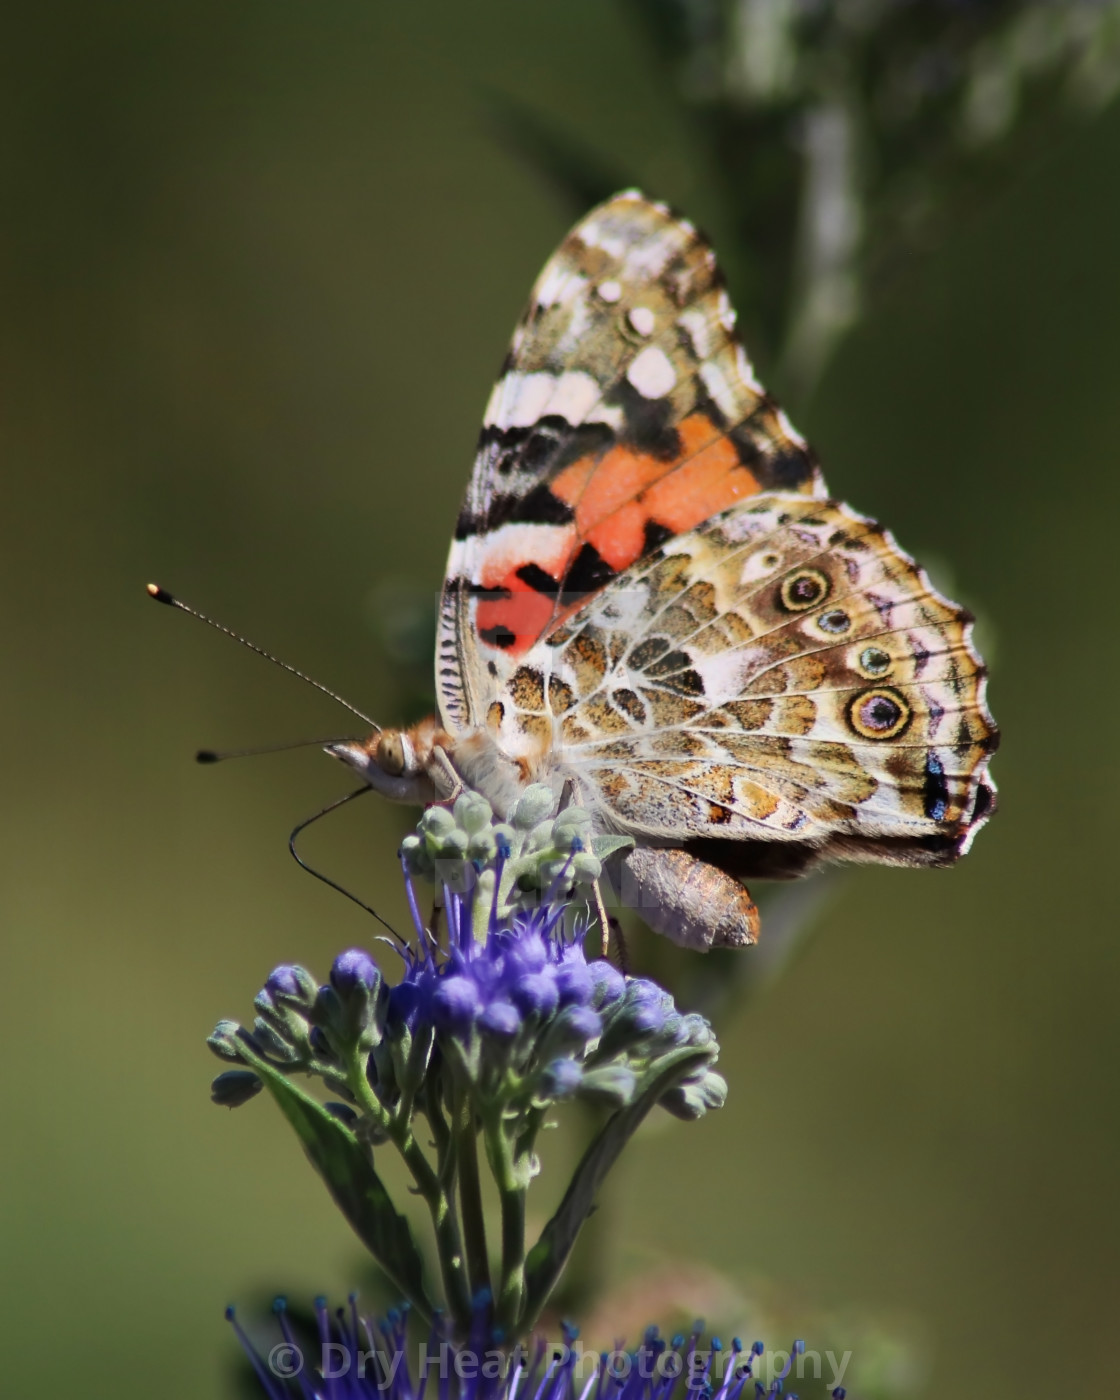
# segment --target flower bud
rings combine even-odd
[[[231,1020],[224,1020],[219,1022],[207,1041],[207,1045],[219,1058],[240,1064],[242,1060],[239,1045],[241,1029],[239,1024]]]
[[[571,960],[560,965],[555,973],[561,1006],[576,1004],[583,1005],[590,1003],[596,989],[596,982],[590,969],[586,963]]]
[[[218,1105],[232,1108],[237,1107],[247,1102],[258,1094],[264,1086],[256,1074],[251,1071],[241,1070],[234,1070],[221,1073],[211,1083],[211,1101]]]
[[[534,784],[526,788],[516,804],[511,815],[511,821],[513,826],[523,832],[531,830],[550,817],[555,810],[556,800],[550,788],[543,784]]]
[[[515,1006],[526,1016],[548,1017],[555,1010],[559,1000],[559,992],[554,974],[551,969],[543,969],[538,972],[529,972],[524,975],[510,988],[509,995]]]
[[[483,1030],[500,1037],[509,1037],[515,1035],[522,1025],[522,1017],[513,1004],[506,1000],[492,1001],[486,1006],[479,1018],[479,1025]]]
[[[455,828],[455,819],[447,809],[440,806],[430,806],[424,812],[419,823],[419,827],[427,837],[438,842]]]
[[[275,1002],[294,1002],[302,1006],[309,1006],[314,999],[317,989],[316,981],[307,970],[296,964],[281,964],[272,971],[266,980],[264,989]]]
[[[497,844],[492,827],[488,827],[471,835],[467,850],[467,856],[472,861],[486,864],[493,860],[497,854]]]
[[[339,954],[335,959],[330,972],[330,982],[340,997],[345,998],[355,994],[369,995],[377,990],[381,977],[379,967],[365,950],[355,948]]]
[[[597,959],[587,964],[587,970],[592,979],[594,986],[592,1004],[598,1008],[609,1006],[623,997],[626,989],[626,980],[623,974],[605,959]]]
[[[480,1009],[480,1001],[477,988],[473,980],[460,974],[442,978],[432,997],[432,1006],[437,1023],[441,1027],[457,1032],[467,1029],[478,1016]]]
[[[589,1007],[576,1005],[567,1007],[553,1020],[548,1033],[548,1042],[558,1047],[577,1049],[582,1053],[589,1042],[599,1038],[602,1032],[602,1021],[598,1013]]]
[[[600,860],[590,852],[582,851],[574,856],[572,864],[572,877],[579,882],[589,883],[602,875],[602,865]]]
[[[637,1086],[637,1078],[633,1071],[624,1064],[615,1062],[607,1064],[584,1073],[580,1091],[581,1097],[588,1097],[611,1106],[626,1106],[633,1100]]]
[[[411,833],[402,840],[399,850],[406,872],[410,875],[420,875],[430,879],[434,872],[431,856],[428,851],[425,838],[417,833]]]
[[[545,1068],[540,1077],[540,1090],[542,1095],[550,1099],[560,1099],[570,1097],[580,1086],[583,1076],[583,1069],[575,1060],[568,1058],[559,1058],[554,1060]]]
[[[676,1117],[689,1121],[701,1118],[708,1110],[723,1107],[729,1087],[723,1077],[713,1070],[707,1068],[699,1079],[687,1081],[672,1088],[660,1100],[660,1105]]]
[[[553,835],[553,823],[551,819],[545,819],[531,829],[524,842],[523,849],[524,853],[533,853],[545,851],[550,851],[554,848]]]
[[[305,1057],[305,1043],[301,1036],[299,1046],[286,1039],[273,1023],[259,1016],[254,1022],[253,1039],[265,1055],[286,1064],[301,1063]]]
[[[490,825],[494,813],[488,801],[478,793],[466,789],[456,801],[453,810],[455,824],[469,835],[473,835]]]
[[[323,1103],[323,1108],[333,1117],[346,1126],[350,1126],[358,1121],[358,1114],[351,1106],[342,1103],[329,1101]]]

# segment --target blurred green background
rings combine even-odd
[[[291,825],[346,788],[345,776],[314,751],[207,770],[191,763],[193,749],[346,732],[332,704],[143,595],[153,577],[377,713],[394,717],[406,701],[373,635],[370,601],[389,580],[436,590],[483,403],[532,280],[571,213],[495,133],[488,93],[529,103],[720,236],[709,163],[630,12],[598,1],[307,5],[283,1],[24,6],[9,13],[0,61],[3,728],[3,1128],[0,1132],[0,1319],[6,1394],[191,1397],[227,1394],[234,1346],[220,1315],[227,1300],[345,1291],[361,1268],[359,1252],[275,1111],[260,1100],[233,1115],[209,1105],[206,1035],[219,1015],[241,1016],[271,965],[296,958],[323,972],[337,949],[371,936],[368,919],[294,868],[284,846]],[[820,450],[832,490],[888,522],[907,549],[950,564],[956,591],[982,612],[995,639],[992,702],[1005,736],[995,767],[1004,808],[963,866],[947,874],[865,870],[845,877],[805,953],[768,994],[721,1023],[729,1106],[696,1125],[670,1124],[631,1150],[609,1192],[615,1232],[609,1282],[700,1263],[749,1290],[760,1276],[806,1310],[860,1310],[923,1339],[930,1393],[1001,1400],[1070,1374],[1079,1394],[1108,1394],[1116,1382],[1119,961],[1113,879],[1120,828],[1116,624],[1120,435],[1120,111],[1056,139],[922,258],[905,260],[794,417]],[[408,815],[369,801],[309,832],[306,853],[394,915],[402,912],[393,852]]]

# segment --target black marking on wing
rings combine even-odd
[[[683,448],[679,432],[671,421],[676,415],[672,402],[669,398],[648,399],[639,392],[624,378],[611,392],[608,400],[623,407],[625,425],[621,437],[628,446],[666,462],[675,462],[682,456]]]
[[[923,795],[924,811],[928,819],[942,822],[948,809],[949,795],[949,785],[944,772],[944,766],[932,751],[927,755]]]
[[[482,513],[476,514],[465,505],[455,527],[455,539],[464,540],[509,523],[545,524],[570,524],[575,516],[570,507],[553,494],[546,484],[541,483],[524,497],[514,494],[497,494]]]
[[[617,576],[616,572],[589,542],[585,542],[566,571],[561,601],[565,606],[605,586]]]
[[[662,524],[654,520],[647,520],[645,524],[642,550],[640,558],[644,558],[655,551],[672,538],[675,532]]]
[[[519,578],[535,591],[546,595],[555,596],[559,591],[559,583],[549,574],[536,563],[529,563],[519,568],[516,573]]]
[[[490,645],[503,649],[508,649],[516,642],[516,634],[501,624],[492,627],[480,629],[479,635],[483,641]]]
[[[468,595],[490,602],[504,601],[512,596],[510,590],[503,588],[492,588],[466,580],[465,586]]]

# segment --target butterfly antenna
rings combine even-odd
[[[219,751],[208,749],[199,749],[195,756],[196,762],[203,764],[212,764],[226,761],[228,759],[290,751],[305,747],[321,747],[342,742],[352,741],[332,736],[324,739],[315,739],[258,746],[234,750]]]
[[[297,838],[305,829],[324,816],[372,790],[368,785],[364,784],[357,789],[331,802],[310,817],[297,824],[289,836],[289,850],[298,865],[305,871],[349,899],[375,918],[393,937],[403,947],[407,946],[403,937],[374,908],[332,879],[309,865],[299,853],[296,844]]]
[[[303,681],[331,698],[367,724],[376,732],[380,732],[381,727],[337,693],[198,610],[186,604],[155,583],[148,583],[147,593],[156,601],[184,612],[226,635],[253,652]]]

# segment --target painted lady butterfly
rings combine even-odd
[[[971,644],[969,614],[941,596],[883,528],[828,496],[814,455],[753,375],[713,253],[692,225],[633,191],[596,208],[575,227],[544,267],[487,408],[470,484],[455,532],[442,596],[436,662],[440,717],[330,749],[391,799],[421,803],[448,798],[460,783],[480,792],[503,814],[529,782],[546,782],[590,808],[600,829],[632,835],[637,843],[621,869],[622,897],[656,929],[693,948],[753,942],[759,917],[742,879],[796,876],[823,859],[944,866],[965,852],[995,806],[988,766],[998,735],[985,703],[985,667]]]

